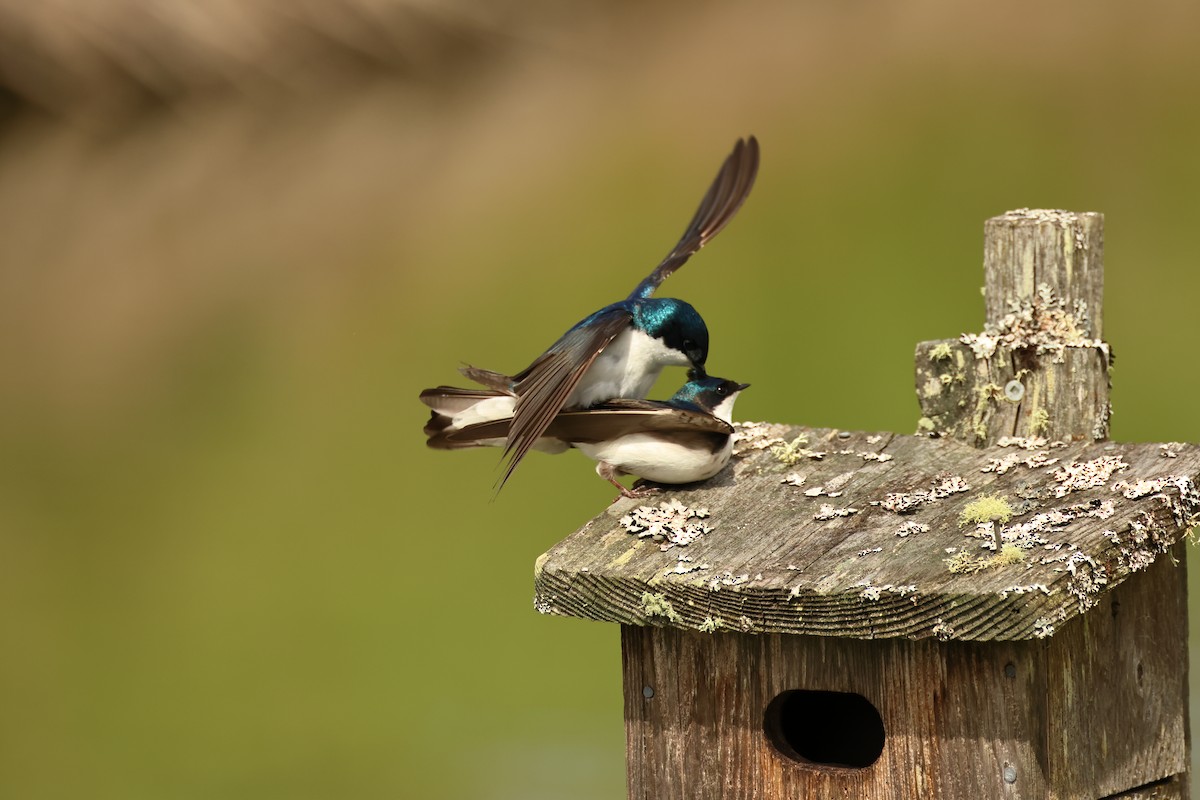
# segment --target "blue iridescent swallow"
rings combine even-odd
[[[464,375],[489,389],[472,402],[451,386],[423,391],[421,399],[434,410],[434,421],[444,415],[455,428],[511,415],[504,444],[508,464],[498,485],[502,485],[563,409],[585,409],[613,399],[644,399],[665,366],[689,366],[703,372],[709,348],[709,334],[703,319],[689,303],[676,299],[651,297],[660,284],[728,224],[752,190],[759,164],[759,146],[754,136],[736,142],[679,241],[655,269],[623,300],[604,307],[574,325],[526,368],[511,376],[469,366],[462,369]]]

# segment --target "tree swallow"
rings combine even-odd
[[[706,480],[721,471],[729,461],[732,449],[731,415],[736,398],[748,385],[691,371],[689,382],[665,402],[629,399],[613,399],[585,410],[559,412],[530,448],[556,454],[575,447],[597,463],[596,472],[619,489],[625,497],[641,496],[652,489],[627,489],[616,480],[626,474],[660,484],[683,484]],[[512,404],[512,397],[503,393],[442,387],[425,391],[421,398],[436,409],[425,429],[430,447],[444,449],[506,445],[513,416],[456,426],[453,409],[467,404],[477,406],[483,402],[496,401],[495,409]]]
[[[650,297],[661,283],[726,226],[749,195],[759,166],[759,146],[754,136],[736,142],[678,243],[626,299],[599,309],[572,327],[525,369],[511,376],[469,366],[461,370],[466,377],[493,390],[474,408],[465,395],[457,397],[463,425],[510,415],[503,454],[510,460],[497,486],[502,486],[529,450],[533,448],[562,409],[584,409],[615,398],[644,399],[665,366],[689,366],[703,370],[708,354],[709,334],[703,319],[690,304],[678,299]],[[496,391],[512,399],[497,403]]]

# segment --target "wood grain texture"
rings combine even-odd
[[[778,426],[738,429],[790,442],[802,433],[823,457],[785,466],[769,449],[750,449],[722,473],[699,488],[674,489],[651,501],[622,499],[539,558],[535,570],[536,608],[548,613],[631,624],[762,633],[818,634],[869,639],[895,637],[977,640],[1007,640],[1049,636],[1135,572],[1146,568],[1186,532],[1188,520],[1200,510],[1194,483],[1200,475],[1200,446],[1084,443],[1040,450],[1005,447],[982,451],[952,440]],[[993,556],[994,536],[958,523],[967,504],[991,493],[1006,498],[1016,512],[1005,532],[1042,520],[1046,528],[1014,564],[989,566],[971,574],[951,572],[946,559],[959,554],[981,559]],[[621,526],[621,519],[643,504],[656,505],[668,499],[709,512],[711,531],[687,546],[664,550],[651,538],[639,538]],[[1096,487],[1065,492],[1069,483],[1055,479],[1059,467],[1116,458],[1125,465]],[[888,495],[917,496],[948,477],[960,477],[970,489],[917,505],[906,513],[886,510]],[[1173,482],[1134,500],[1114,488],[1120,482],[1168,478]],[[859,510],[850,516],[816,520],[823,503]],[[1040,458],[1056,460],[1045,466],[1013,465],[1001,474],[998,460]],[[807,496],[805,490],[841,483],[839,497]],[[792,472],[804,476],[801,487],[781,482]],[[889,462],[864,460],[862,453],[890,454]],[[1069,518],[1059,526],[1044,523],[1056,513]],[[928,529],[899,535],[911,523]]]
[[[1101,338],[1102,216],[1021,209],[987,221],[985,228],[985,331],[916,347],[916,384],[928,437],[753,424],[738,425],[734,463],[702,488],[673,487],[659,502],[620,500],[537,561],[535,606],[542,612],[621,622],[630,798],[774,798],[1141,800],[1187,798],[1189,761],[1185,531],[1200,520],[1200,446],[1108,443],[1110,349]],[[880,717],[857,716],[849,697],[865,698]],[[849,749],[819,749],[858,733]],[[836,705],[788,705],[819,696]]]
[[[948,340],[919,343],[915,356],[916,388],[925,427],[980,447],[994,444],[1003,436],[1042,436],[1065,440],[1107,439],[1109,427],[1111,349],[1102,341],[1103,219],[1101,214],[1022,209],[989,219],[985,225],[984,256],[985,331]]]
[[[984,263],[985,279],[984,294],[987,324],[996,324],[1011,311],[1013,301],[1034,300],[1039,286],[1046,286],[1064,300],[1073,311],[1078,307],[1082,313],[1076,313],[1084,337],[1102,339],[1103,253],[1103,214],[1042,209],[1018,209],[985,221]]]
[[[987,358],[977,358],[970,348],[958,339],[919,342],[914,356],[916,389],[922,416],[936,433],[978,446],[992,445],[1004,436],[1029,437],[1042,436],[1055,440],[1106,440],[1109,431],[1111,383],[1109,379],[1110,351],[1105,347],[1064,347],[1061,351],[1038,353],[1036,348],[1014,348],[1001,345]],[[1021,384],[1020,399],[1013,399],[1004,392],[1012,380]]]
[[[1189,775],[1183,773],[1151,785],[1109,796],[1101,800],[1192,800],[1189,787]]]
[[[1067,625],[1047,649],[1047,700],[1044,712],[1050,729],[1049,746],[1050,780],[1059,798],[1102,798],[1175,775],[1185,775],[1189,767],[1186,542],[1180,542],[1163,558],[1107,596],[1100,607]]]
[[[1110,607],[1071,621],[1055,639],[992,643],[889,640],[876,642],[808,636],[705,634],[670,629],[622,626],[629,797],[634,798],[811,798],[860,798],[874,800],[1013,798],[1095,799],[1146,786],[1127,797],[1186,797],[1175,790],[1187,780],[1186,615],[1182,599],[1159,603],[1158,594],[1185,581],[1185,572],[1165,558],[1109,594]],[[763,724],[769,702],[782,692],[797,689],[858,693],[880,712],[886,733],[882,755],[868,767],[853,769],[804,763],[782,753],[771,742]],[[828,722],[815,718],[805,723],[819,728]]]
[[[867,798],[885,800],[940,798],[1046,798],[1043,766],[1037,761],[1045,731],[1038,726],[1038,699],[1043,696],[1044,672],[1030,669],[1010,680],[1004,673],[1006,663],[1040,649],[1028,642],[989,644],[894,640],[874,643],[824,637],[717,635],[623,626],[623,642],[630,798],[715,798]],[[883,753],[873,765],[859,769],[809,765],[792,760],[774,748],[763,729],[766,706],[780,692],[798,688],[862,694],[880,713],[887,733]],[[1017,768],[1016,783],[1004,782],[1004,767]]]

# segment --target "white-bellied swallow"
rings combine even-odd
[[[753,185],[759,165],[759,146],[754,136],[737,140],[679,241],[655,269],[622,301],[603,307],[573,326],[526,368],[511,376],[469,366],[460,370],[471,380],[512,398],[511,421],[504,441],[504,456],[510,459],[497,487],[502,485],[563,409],[585,409],[612,399],[644,399],[665,366],[688,366],[703,370],[708,355],[709,335],[703,319],[689,303],[678,299],[650,297],[659,285],[728,224],[747,197]],[[476,410],[465,404],[458,412],[466,418],[491,415],[495,408]],[[495,394],[483,399],[493,403]]]
[[[641,496],[647,489],[629,490],[616,480],[623,475],[631,475],[658,484],[683,484],[706,480],[721,471],[729,461],[732,449],[732,411],[737,395],[749,385],[691,372],[691,380],[666,402],[616,398],[588,409],[559,412],[530,448],[555,453],[574,447],[596,462],[596,472],[618,488],[625,497]],[[445,449],[505,445],[510,432],[512,396],[499,392],[440,387],[422,392],[422,399],[435,410],[425,430],[430,448]],[[466,421],[455,408],[478,407],[484,401],[493,401],[492,412],[508,406],[511,413],[489,421]]]

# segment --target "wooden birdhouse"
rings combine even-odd
[[[735,464],[704,485],[669,489],[654,498],[619,501],[540,558],[536,567],[537,610],[621,624],[629,794],[633,798],[889,798],[1188,798],[1186,532],[1200,511],[1200,447],[1180,444],[1114,444],[1107,440],[1110,350],[1101,337],[1102,216],[1024,209],[989,220],[985,228],[986,324],[984,332],[917,346],[916,383],[923,414],[917,436],[756,423],[738,425]]]

